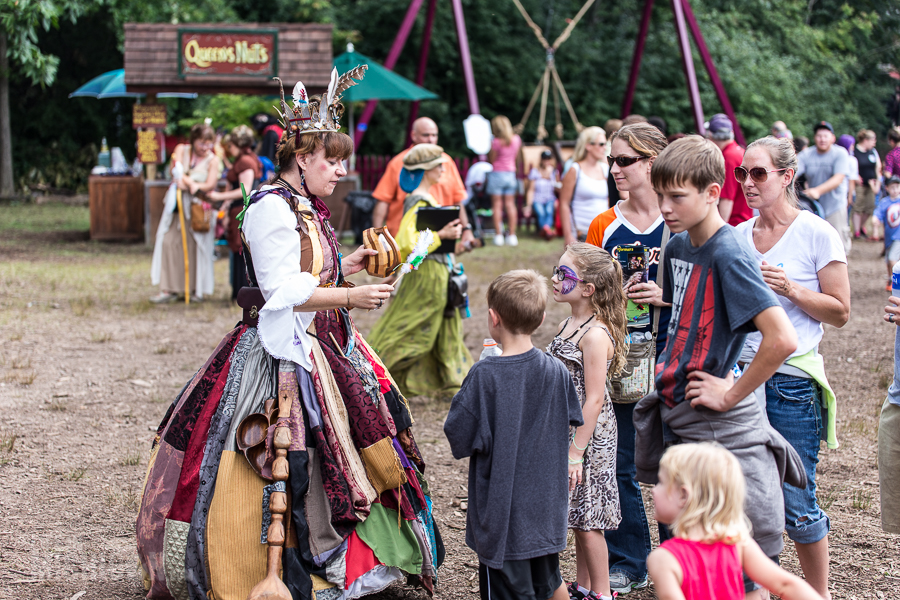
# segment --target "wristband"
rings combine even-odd
[[[467,224],[464,228],[464,230],[473,230],[473,226],[471,224]]]
[[[575,465],[584,463],[584,459],[582,458],[575,460],[568,458],[568,463],[571,465]]]
[[[577,450],[581,451],[585,451],[589,445],[590,441],[585,447],[578,447],[575,441],[575,437],[573,434],[572,438],[571,443]]]

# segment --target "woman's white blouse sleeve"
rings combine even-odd
[[[320,283],[318,277],[302,271],[300,267],[301,247],[299,234],[296,230],[297,219],[284,199],[273,194],[265,197],[248,208],[243,223],[243,230],[250,252],[256,278],[266,303],[259,312],[258,331],[262,345],[269,354],[276,358],[290,360],[307,369],[311,368],[310,356],[311,342],[307,329],[315,316],[315,312],[294,312],[293,308],[306,302]]]

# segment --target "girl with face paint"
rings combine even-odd
[[[625,306],[621,266],[605,250],[585,243],[575,243],[568,246],[553,273],[553,296],[555,301],[570,304],[572,314],[560,326],[559,332],[548,347],[548,352],[562,361],[572,375],[582,406],[584,425],[573,429],[569,449],[569,528],[575,530],[577,579],[568,586],[571,598],[607,598],[611,597],[607,547],[603,531],[617,529],[621,516],[616,476],[617,425],[613,408],[606,391],[606,378],[617,373],[624,367],[626,351]]]

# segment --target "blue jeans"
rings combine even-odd
[[[633,421],[634,404],[625,404],[613,403],[618,430],[616,474],[621,509],[622,519],[617,530],[606,531],[605,535],[609,553],[610,572],[622,572],[633,581],[641,581],[647,574],[647,558],[651,550],[651,540],[648,522],[639,484],[635,481],[636,469],[634,461],[635,451],[635,431]]]
[[[787,484],[783,484],[786,521],[786,530],[790,539],[798,543],[806,544],[818,542],[826,536],[830,528],[830,521],[827,515],[817,504],[815,476],[823,424],[822,420],[819,388],[814,380],[777,373],[765,383],[767,415],[770,423],[794,448],[801,457],[809,484],[803,489]]]
[[[532,205],[537,219],[538,229],[542,229],[547,226],[554,230],[554,202],[534,202]]]

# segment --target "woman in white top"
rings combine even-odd
[[[793,183],[798,161],[791,140],[765,137],[748,145],[741,166],[734,171],[750,207],[759,211],[759,216],[738,225],[736,229],[747,241],[761,268],[765,281],[778,296],[797,333],[799,343],[797,350],[765,385],[765,401],[769,421],[791,444],[802,457],[809,483],[805,490],[784,484],[784,492],[787,534],[794,541],[802,570],[807,580],[823,597],[828,598],[828,533],[831,523],[816,501],[815,473],[821,437],[826,437],[829,447],[837,447],[834,431],[835,398],[825,377],[823,361],[817,347],[823,336],[822,322],[839,328],[848,321],[850,310],[850,287],[845,253],[839,235],[827,222],[811,213],[799,209]],[[759,349],[760,334],[750,334],[740,361],[748,363]]]
[[[572,166],[564,176],[560,193],[560,220],[566,245],[579,241],[584,241],[591,223],[595,217],[609,208],[609,197],[607,181],[608,173],[606,162],[606,138],[604,130],[599,127],[588,127],[581,132],[576,143]]]
[[[189,143],[177,146],[172,155],[171,167],[174,179],[166,194],[163,212],[157,231],[151,266],[151,283],[160,286],[160,292],[149,300],[154,303],[170,302],[187,293],[192,294],[192,300],[200,300],[204,296],[212,294],[214,289],[213,256],[215,237],[215,211],[207,211],[209,224],[205,232],[195,231],[191,225],[191,204],[202,202],[196,195],[214,190],[221,173],[221,162],[212,151],[215,139],[215,132],[209,125],[203,123],[192,126]],[[186,234],[183,244],[177,209],[176,188],[182,190],[182,201]],[[184,258],[185,244],[189,262],[189,290],[185,290]]]

